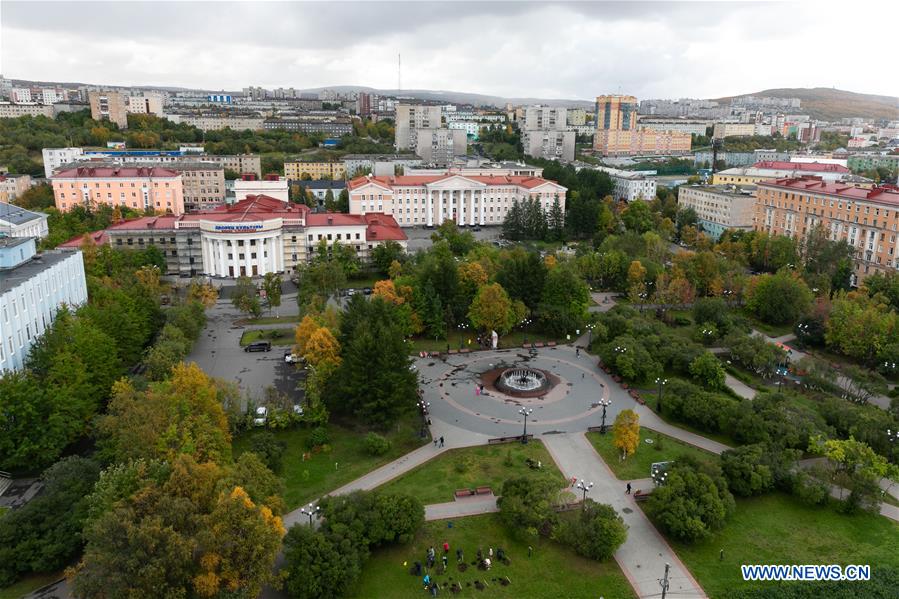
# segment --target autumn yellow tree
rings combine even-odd
[[[395,279],[403,274],[403,267],[401,263],[397,260],[393,260],[390,265],[388,271],[388,275],[391,279]]]
[[[329,329],[325,327],[319,327],[316,331],[311,334],[305,346],[305,350],[303,356],[309,364],[316,368],[325,367],[335,367],[340,364],[340,344]]]
[[[218,298],[218,291],[211,283],[195,280],[188,286],[187,293],[187,299],[190,301],[196,301],[203,305],[206,309],[215,305]]]
[[[399,295],[393,281],[391,280],[382,280],[376,282],[374,288],[374,296],[380,297],[389,302],[398,305],[405,303],[405,298]]]
[[[460,283],[464,285],[469,285],[476,289],[486,284],[488,279],[488,275],[481,264],[477,262],[466,262],[459,265],[458,272]]]
[[[634,454],[637,449],[639,442],[639,416],[632,410],[628,409],[622,411],[617,415],[613,425],[613,444],[621,453],[621,460],[626,460],[627,457]]]
[[[512,302],[507,293],[499,283],[495,283],[488,285],[483,285],[478,290],[468,312],[469,319],[476,328],[489,331],[493,330],[500,334],[504,334],[510,330],[515,323],[516,313]]]
[[[642,296],[646,293],[646,285],[645,280],[647,273],[646,269],[639,260],[633,260],[628,269],[627,282],[628,280],[628,294],[630,301],[636,303],[646,298]]]
[[[313,316],[307,314],[301,321],[295,330],[295,340],[296,344],[294,348],[294,353],[301,356],[305,354],[306,350],[306,346],[311,336],[320,326]]]

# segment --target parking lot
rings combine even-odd
[[[402,229],[408,238],[407,249],[410,253],[423,249],[427,249],[432,245],[431,236],[434,232],[436,228],[429,229],[424,227],[410,227]],[[501,234],[502,230],[502,226],[482,226],[480,231],[471,231],[477,240],[490,240],[498,238]],[[471,230],[471,227],[462,227],[461,231]]]

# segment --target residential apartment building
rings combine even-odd
[[[261,162],[261,156],[253,154],[241,154],[237,155],[204,155],[199,160],[214,162],[221,165],[225,170],[229,170],[239,174],[248,173],[256,175],[258,177],[262,177]]]
[[[47,214],[30,211],[15,205],[0,201],[0,239],[7,237],[27,237],[42,238],[47,236],[48,232]]]
[[[692,135],[705,136],[709,127],[713,125],[713,121],[701,120],[695,120],[671,118],[660,118],[641,116],[639,119],[639,126],[644,129],[650,129],[658,131],[676,131]]]
[[[246,197],[235,204],[181,215],[152,216],[122,221],[91,235],[96,243],[124,249],[142,249],[154,245],[165,254],[168,273],[190,276],[202,275],[231,279],[243,276],[257,277],[272,272],[294,275],[313,256],[318,243],[323,240],[331,247],[336,243],[351,246],[363,262],[368,262],[374,248],[387,241],[395,241],[405,248],[406,236],[392,217],[382,214],[355,215],[326,213],[313,214],[308,206],[290,203],[261,195]],[[61,245],[63,249],[80,247],[81,239],[76,238]]]
[[[204,131],[220,130],[228,128],[236,131],[249,130],[262,130],[265,119],[261,117],[253,116],[227,116],[209,115],[205,116],[197,115],[187,115],[171,114],[166,117],[173,122],[189,124]]]
[[[563,107],[552,107],[536,105],[527,107],[524,112],[524,130],[548,130],[563,131],[568,124],[567,119],[567,109]]]
[[[289,202],[288,178],[280,176],[276,174],[269,174],[260,179],[254,175],[248,173],[242,175],[240,179],[233,181],[233,185],[234,201],[239,202],[250,196],[264,196],[272,198],[285,202]]]
[[[159,94],[148,93],[138,96],[127,96],[127,112],[134,114],[152,114],[158,116],[164,116],[163,107],[163,97]]]
[[[405,104],[396,104],[395,132],[395,146],[397,151],[408,150],[416,150],[418,146],[417,133],[420,129],[435,130],[441,128],[441,106],[436,106]]]
[[[579,108],[567,109],[567,125],[572,126],[582,126],[586,125],[586,110]]]
[[[632,96],[609,95],[596,97],[596,130],[594,134],[594,150],[604,156],[635,155],[677,154],[689,152],[691,147],[691,134],[678,131],[659,131],[637,127],[638,109],[637,99]]]
[[[42,153],[45,175],[46,179],[50,179],[53,174],[54,170],[64,165],[77,161],[84,153],[83,149],[79,147],[70,147],[68,148],[43,148]]]
[[[854,171],[868,170],[880,167],[884,167],[894,171],[899,169],[899,154],[875,153],[857,153],[849,156],[847,164],[850,169]]]
[[[32,187],[32,182],[31,175],[25,175],[0,175],[0,201],[10,202],[15,200]]]
[[[332,161],[292,161],[284,163],[284,169],[285,177],[290,180],[296,180],[309,179],[314,180],[325,179],[336,180],[346,178],[346,168],[344,162]]]
[[[378,176],[400,174],[396,171],[421,166],[422,160],[413,154],[394,154],[390,155],[368,154],[349,154],[341,157],[345,168],[345,177],[350,178],[355,177],[360,170],[367,169],[370,173]]]
[[[500,225],[515,202],[535,200],[547,214],[557,200],[564,211],[567,189],[555,182],[537,177],[504,175],[471,175],[445,171],[441,174],[383,177],[364,176],[348,181],[351,214],[383,213],[392,216],[401,227],[418,226],[438,226],[447,220],[454,220],[459,226]]]
[[[727,137],[746,136],[752,136],[756,134],[756,125],[753,123],[725,123],[719,122],[714,125],[713,134],[713,138],[718,139],[722,139]]]
[[[54,115],[53,107],[34,103],[20,104],[5,102],[0,102],[0,118],[17,118],[23,116],[38,116],[42,115],[52,119]]]
[[[524,153],[529,156],[551,160],[557,160],[569,162],[574,160],[576,135],[575,131],[545,130],[526,130],[521,132],[521,141]]]
[[[847,168],[838,164],[830,164],[776,161],[763,161],[748,167],[739,167],[723,170],[714,174],[712,184],[752,185],[768,179],[799,177],[805,175],[813,175],[821,177],[824,181],[839,181],[851,175],[851,171]]]
[[[851,283],[859,286],[865,277],[876,272],[887,272],[899,269],[899,258],[897,254],[897,237],[899,229],[899,190],[894,185],[869,189],[862,189],[836,182],[825,181],[820,177],[804,176],[791,178],[782,178],[760,182],[757,186],[754,225],[757,230],[802,239],[814,228],[820,225],[827,231],[830,239],[835,241],[844,240],[857,249]]]
[[[221,165],[210,162],[199,162],[177,161],[166,167],[181,174],[185,210],[204,210],[216,207],[225,203],[225,184],[224,169]]]
[[[28,237],[0,238],[0,373],[22,369],[33,344],[51,325],[60,307],[64,305],[74,308],[87,301],[87,292],[82,253],[78,251],[71,252],[51,251],[38,254],[35,239]]]
[[[465,131],[468,138],[472,140],[477,140],[479,137],[481,127],[487,126],[476,121],[455,120],[447,123],[447,128],[451,130],[456,130],[456,129]]]
[[[692,208],[696,213],[703,230],[714,239],[718,239],[723,231],[730,229],[751,230],[754,224],[755,204],[754,187],[739,187],[728,185],[681,185],[678,191],[678,206],[683,209]]]
[[[91,118],[98,121],[106,120],[116,124],[121,129],[127,129],[128,97],[119,92],[107,91],[92,91],[88,93],[88,98],[91,111]]]
[[[423,164],[444,165],[450,164],[456,156],[465,156],[467,152],[467,136],[464,130],[434,129],[423,129],[415,130],[416,146],[416,153],[421,159]]]
[[[169,151],[151,150],[93,151],[76,148],[43,148],[43,157],[45,176],[49,179],[56,169],[72,163],[93,160],[112,161],[122,164],[130,164],[150,161],[164,165],[172,164],[183,161],[214,163],[237,174],[249,173],[261,177],[261,157],[253,154],[227,155],[213,155],[199,154],[193,151]]]
[[[336,117],[328,119],[310,118],[287,118],[265,119],[262,128],[266,130],[279,130],[294,131],[306,133],[320,133],[328,136],[339,137],[352,134],[353,130],[352,119],[345,117]]]
[[[10,98],[13,102],[18,103],[32,103],[33,101],[31,92],[31,88],[12,88],[10,91]]]
[[[302,183],[304,189],[316,199],[319,207],[323,207],[329,190],[334,200],[338,199],[340,193],[346,189],[346,180],[331,180],[323,179],[321,180],[307,181]]]
[[[124,206],[137,210],[151,210],[179,215],[184,212],[183,184],[181,174],[171,169],[159,167],[102,167],[80,166],[59,171],[51,178],[56,208],[65,213],[77,205],[97,205]]]

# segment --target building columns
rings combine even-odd
[[[218,255],[219,259],[215,269],[217,276],[227,276],[227,267],[225,245],[223,241],[219,240],[215,242],[218,247]]]
[[[476,211],[475,206],[476,194],[476,190],[470,190],[469,194],[469,223],[472,227],[476,225]]]
[[[456,217],[456,222],[459,227],[463,226],[465,222],[463,211],[465,192],[464,190],[458,190],[458,196],[455,200],[455,204],[457,212]],[[455,192],[450,192],[453,193],[455,196]]]
[[[438,190],[437,193],[438,193],[439,207],[436,224],[436,226],[440,226],[443,222],[444,204],[444,190]]]
[[[426,189],[425,200],[425,206],[427,222],[427,226],[429,227],[433,226],[433,191]]]
[[[482,189],[479,193],[480,211],[480,225],[486,225],[486,213],[487,211],[485,194],[486,196],[486,189]]]

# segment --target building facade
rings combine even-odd
[[[887,272],[899,269],[899,257],[897,253],[897,237],[899,229],[899,190],[894,186],[886,186],[868,190],[823,180],[821,177],[805,176],[764,181],[757,185],[754,225],[757,230],[802,239],[817,226],[823,226],[833,241],[845,240],[856,249],[852,279],[852,285],[859,285],[865,277],[876,272]]]
[[[164,116],[163,109],[163,98],[160,94],[148,93],[138,96],[127,96],[127,112],[134,114],[152,114],[158,116]]]
[[[27,237],[42,238],[48,236],[48,214],[30,211],[15,205],[0,201],[0,239],[7,237]]]
[[[594,134],[594,150],[605,156],[674,154],[687,153],[691,148],[691,135],[680,131],[660,131],[638,128],[638,108],[637,99],[633,96],[610,95],[596,97],[596,130]]]
[[[561,107],[552,107],[536,105],[527,107],[524,112],[524,130],[546,130],[563,131],[568,124],[567,119],[567,108]]]
[[[850,155],[847,160],[848,168],[855,171],[874,169],[880,167],[884,167],[894,171],[899,170],[899,154],[873,153],[859,153]]]
[[[266,130],[280,130],[293,131],[307,133],[319,133],[331,136],[338,137],[353,134],[353,129],[352,120],[345,117],[335,117],[330,119],[308,118],[289,118],[265,119],[262,128]]]
[[[346,178],[353,178],[360,170],[367,169],[372,174],[379,175],[390,175],[397,174],[396,171],[421,166],[422,160],[413,154],[394,154],[390,155],[368,154],[349,154],[342,157]]]
[[[354,215],[329,213],[313,214],[307,205],[289,203],[266,196],[249,196],[236,204],[177,216],[172,215],[147,217],[123,221],[92,235],[95,242],[125,249],[143,249],[153,245],[165,254],[168,273],[190,276],[202,275],[221,278],[256,277],[271,272],[294,274],[313,257],[317,244],[323,241],[330,247],[337,243],[351,246],[362,261],[367,263],[374,248],[387,241],[394,241],[405,247],[406,237],[393,218],[383,214]],[[82,240],[77,238],[59,246],[74,249],[80,247]]]
[[[127,129],[128,97],[119,92],[107,91],[90,91],[88,97],[92,119],[98,121],[106,120],[116,124],[121,129]]]
[[[723,231],[730,229],[751,230],[754,224],[755,206],[754,187],[739,188],[734,186],[696,185],[681,185],[678,194],[678,206],[685,209],[692,208],[696,213],[704,231],[717,240]]]
[[[465,175],[453,172],[445,172],[441,174],[385,177],[359,177],[348,182],[351,214],[383,213],[392,216],[401,227],[418,226],[438,226],[448,219],[462,226],[500,225],[515,202],[535,199],[547,214],[557,199],[564,212],[567,189],[553,181],[536,177],[504,175]]]
[[[726,137],[747,136],[752,136],[756,134],[756,125],[753,123],[715,123],[713,131],[713,138],[718,139],[722,139]]]
[[[432,130],[441,128],[441,106],[436,106],[405,104],[397,104],[395,108],[396,112],[395,127],[395,147],[397,151],[410,150],[416,150],[418,146],[417,133],[420,129]]]
[[[712,183],[716,185],[722,184],[741,185],[752,185],[768,179],[787,178],[809,175],[818,176],[827,181],[839,181],[851,175],[851,170],[839,164],[830,164],[776,161],[762,161],[748,167],[739,167],[723,170],[714,174]]]
[[[51,178],[56,208],[65,212],[79,205],[92,206],[97,205],[124,206],[138,210],[152,210],[178,215],[184,213],[183,184],[181,174],[170,169],[158,167],[100,167],[81,166],[60,171]]]
[[[441,129],[419,129],[415,131],[416,144],[416,153],[421,159],[423,164],[429,164],[441,166],[451,164],[456,156],[465,156],[467,152],[467,134],[462,130],[451,130],[443,128]]]
[[[32,182],[31,175],[0,175],[0,201],[10,202],[16,199],[32,187]]]
[[[84,154],[83,149],[79,147],[70,147],[66,148],[43,148],[42,153],[45,175],[48,180],[52,177],[54,170],[62,166],[76,161]]]
[[[346,168],[344,162],[334,161],[293,161],[284,163],[284,169],[285,177],[290,180],[295,180],[310,179],[314,180],[327,179],[333,180],[344,179],[346,176]]]
[[[586,125],[586,118],[587,114],[585,109],[579,108],[567,109],[567,125],[572,126],[582,126]]]
[[[234,194],[234,201],[239,202],[250,196],[265,196],[276,199],[283,202],[289,202],[289,182],[287,178],[273,174],[267,175],[261,179],[251,174],[243,174],[241,178],[234,181],[232,189]]]
[[[32,345],[51,325],[60,307],[64,305],[76,307],[87,301],[87,287],[81,251],[68,252],[52,251],[37,254],[35,240],[31,238],[0,238],[0,372],[19,370],[23,367]]]
[[[575,131],[543,130],[526,130],[521,132],[521,141],[525,155],[539,158],[569,162],[574,160],[576,135]]]
[[[17,118],[21,116],[37,116],[42,115],[52,119],[54,115],[53,107],[34,103],[20,104],[5,102],[0,102],[0,118]]]
[[[204,131],[219,130],[229,128],[236,131],[249,130],[262,130],[265,119],[261,117],[251,116],[245,116],[187,115],[171,114],[166,117],[173,122],[189,124]]]
[[[692,135],[705,136],[708,128],[714,125],[712,121],[701,120],[673,119],[646,117],[641,116],[639,119],[639,126],[644,129],[650,129],[658,131],[676,131]]]

